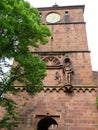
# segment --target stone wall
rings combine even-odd
[[[69,129],[70,130],[97,130],[98,122],[98,111],[96,107],[96,90],[94,89],[75,89],[72,93],[68,93],[64,92],[64,89],[47,89],[42,91],[39,93],[34,94],[36,95],[29,95],[25,92],[20,93],[21,96],[16,97],[12,97],[21,105],[21,109],[20,107],[19,112],[21,116],[22,121],[18,128],[13,129],[16,130],[21,130],[19,129],[29,130],[37,130],[37,126],[39,121],[44,118],[46,117],[50,117],[56,120],[56,121],[58,125],[58,129],[61,130]],[[25,108],[24,106],[25,104]]]

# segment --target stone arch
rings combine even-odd
[[[61,64],[58,58],[54,56],[48,56],[43,59],[42,60],[42,61],[47,62],[47,66],[57,66],[61,65]]]
[[[37,126],[37,130],[49,130],[50,126],[54,125],[55,126],[56,126],[57,128],[58,124],[53,118],[49,117],[44,117],[46,118],[43,118],[39,121]],[[53,130],[54,130],[54,129],[53,128]]]

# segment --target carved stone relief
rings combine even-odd
[[[51,56],[47,56],[49,57],[46,57],[42,60],[45,62],[47,62],[47,66],[59,66],[60,64],[60,62],[57,57]]]
[[[61,76],[59,72],[57,70],[55,74],[55,79],[58,83],[59,85],[62,81]]]
[[[47,72],[47,77],[45,78],[46,80],[45,82],[47,83],[49,78],[50,82],[48,83],[52,85],[55,84],[53,85],[57,84],[55,85],[59,84],[57,85],[61,84],[65,84],[63,85],[67,84],[71,84],[72,78],[73,80],[73,75],[74,71],[73,70],[72,63],[69,57],[67,55],[63,61],[63,66],[60,61],[57,57],[53,56],[48,56],[46,57],[45,57],[41,60],[47,63],[47,67],[50,67],[47,69],[50,69],[50,70],[47,71],[48,73]],[[59,69],[57,68],[55,67],[59,67]],[[51,69],[53,69],[55,70],[51,70]],[[55,71],[54,72],[54,73],[51,72]]]

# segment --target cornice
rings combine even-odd
[[[51,23],[47,23],[47,25],[62,25],[65,24],[63,25],[70,24],[86,24],[86,22],[73,22],[67,21],[69,22],[65,21],[67,22],[63,22],[53,23],[55,24]],[[44,24],[44,23],[43,22],[43,24]]]
[[[81,92],[86,93],[84,92],[89,92],[89,93],[93,92],[97,92],[98,90],[96,89],[98,89],[96,85],[70,85],[73,87],[71,93],[75,92],[79,92],[77,93]],[[55,92],[53,91],[58,92],[62,91],[66,93],[68,92],[66,88],[66,86],[44,86],[44,88],[40,91],[47,92]],[[16,86],[17,89],[22,92],[26,90],[25,89],[23,86]]]
[[[78,93],[81,92],[85,93],[86,92],[92,93],[90,92],[97,92],[97,87],[91,87],[93,88],[89,87],[85,88],[87,87],[73,87],[73,90],[70,92],[73,93],[76,92]],[[66,88],[65,87],[57,88],[43,87],[45,88],[41,91],[48,92],[49,91],[50,92],[54,92],[54,91],[58,92],[62,91],[66,93],[71,93],[66,90]]]
[[[38,8],[39,11],[52,10],[56,10],[61,9],[59,10],[68,9],[74,9],[79,8],[83,9],[83,13],[84,11],[85,5],[73,5],[75,6],[71,5],[73,6],[56,6],[46,7],[42,7]]]
[[[63,55],[66,53],[90,53],[90,51],[86,50],[81,50],[77,51],[73,50],[75,51],[52,51],[54,52],[48,51],[29,51],[32,53],[42,55],[55,55],[53,54],[58,55],[60,54]]]

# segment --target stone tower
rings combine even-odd
[[[86,35],[85,24],[83,14],[84,10],[84,6],[72,6],[60,7],[56,5],[52,6],[54,7],[46,8],[39,8],[39,9],[41,16],[41,22],[44,24],[48,24],[49,27],[52,32],[52,35],[50,39],[49,38],[49,43],[45,46],[40,46],[38,50],[36,51],[40,52],[41,57],[42,55],[42,60],[47,62],[47,76],[44,81],[45,86],[57,86],[57,80],[55,80],[56,72],[58,72],[61,78],[61,83],[60,81],[59,85],[69,83],[67,82],[72,82],[73,86],[79,86],[83,85],[85,87],[89,85],[93,85],[92,73],[90,57],[90,51],[88,50],[87,39]],[[71,64],[71,66],[73,69],[73,73],[70,73],[69,71],[71,77],[69,77],[71,81],[66,81],[68,77],[67,78],[66,72],[65,72],[61,72],[65,70],[66,71],[66,68],[63,68],[67,65],[65,64]]]
[[[84,5],[74,6],[61,6],[55,5],[51,7],[38,8],[39,12],[40,12],[41,22],[48,25],[53,35],[49,39],[49,43],[45,45],[41,45],[38,49],[30,48],[30,52],[40,55],[42,60],[47,63],[46,72],[47,70],[47,75],[43,81],[44,85],[44,89],[40,92],[35,94],[34,96],[28,95],[25,91],[21,92],[21,96],[16,99],[26,103],[26,107],[21,108],[20,113],[23,120],[19,127],[14,130],[21,130],[19,129],[28,130],[73,130],[97,130],[98,118],[98,112],[96,106],[96,86],[94,85],[92,73],[91,63],[90,56],[90,52],[88,48],[86,33],[86,29],[83,15],[84,11]],[[26,98],[23,96],[26,95]]]

